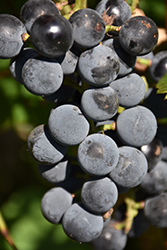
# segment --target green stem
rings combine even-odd
[[[75,0],[75,3],[73,8],[71,12],[70,10],[70,13],[65,14],[64,17],[68,20],[72,14],[78,10],[82,9],[87,8],[87,0]]]
[[[6,224],[1,212],[0,213],[0,232],[2,235],[6,240],[13,250],[18,250],[14,243],[13,242],[13,241],[10,235]]]
[[[74,9],[73,7],[73,12],[78,11],[76,10],[87,8],[87,0],[75,0]]]
[[[146,59],[138,57],[137,60],[138,63],[145,65],[149,67],[151,64],[152,60],[148,59]]]
[[[138,210],[143,208],[144,206],[144,202],[136,202],[132,199],[128,197],[124,199],[126,200],[125,201],[127,208],[126,212],[125,225],[124,231],[126,234],[129,233],[130,230],[132,226],[133,220],[137,215],[138,214]]]
[[[110,31],[114,31],[119,32],[121,28],[121,26],[120,26],[106,25],[105,28],[105,32],[108,33]]]
[[[163,117],[165,118],[158,118],[157,120],[158,124],[167,124],[167,117]]]
[[[131,4],[129,4],[130,10],[131,8],[131,13],[133,13],[137,6],[139,2],[139,0],[131,0]]]
[[[25,42],[29,39],[30,35],[28,33],[24,33],[23,35],[22,33],[22,41]]]

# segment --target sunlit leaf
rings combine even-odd
[[[158,94],[162,94],[167,93],[167,72],[160,80],[156,85],[157,91]]]

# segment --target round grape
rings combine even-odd
[[[48,124],[50,132],[53,138],[58,142],[64,145],[70,146],[79,144],[79,143],[83,141],[87,135],[89,131],[89,124],[88,122],[78,107],[74,105],[68,104],[64,104],[52,110],[49,117]]]
[[[70,23],[67,19],[62,16],[58,14],[53,15],[49,15],[45,14],[38,17],[33,24],[30,33],[31,41],[32,45],[36,48],[38,52],[47,57],[59,57],[65,54],[71,47],[73,43],[73,31],[72,27]]]
[[[105,135],[101,134],[92,134],[88,136],[87,136],[83,142],[79,145],[78,150],[78,160],[81,167],[85,172],[91,175],[96,176],[103,176],[107,174],[113,170],[115,168],[119,158],[119,151],[117,146],[115,142],[109,137]]]
[[[146,54],[152,51],[155,47],[157,43],[158,37],[158,30],[157,26],[153,20],[148,17],[144,16],[136,16],[127,20],[122,26],[119,33],[119,40],[123,48],[128,52],[132,54],[137,56]]]

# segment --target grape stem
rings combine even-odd
[[[6,240],[13,250],[18,250],[14,243],[13,242],[13,241],[10,235],[6,224],[1,212],[0,213],[0,232],[2,235]]]
[[[24,33],[23,35],[22,33],[22,40],[24,43],[29,39],[30,35],[28,33]]]
[[[80,9],[88,8],[87,7],[87,0],[75,0],[75,2],[73,10],[74,12]]]
[[[127,198],[126,196],[125,201],[127,207],[125,216],[126,216],[125,220],[121,222],[117,222],[115,225],[115,228],[119,230],[124,229],[124,233],[127,234],[128,234],[131,229],[133,221],[133,219],[137,216],[138,212],[139,209],[143,209],[144,207],[144,201],[138,202],[136,202],[132,199],[128,197]]]
[[[112,31],[119,32],[121,28],[121,26],[120,26],[106,25],[105,28],[105,33],[109,33],[107,32]]]
[[[116,128],[116,122],[114,122],[110,124],[105,124],[103,127],[103,131],[108,130],[115,130]]]
[[[150,66],[152,62],[152,60],[148,59],[146,59],[138,57],[137,60],[137,62],[148,67],[150,67]]]
[[[63,7],[69,4],[68,1],[66,1],[64,2],[56,3],[56,6],[60,12],[63,8]]]
[[[64,17],[68,20],[73,13],[81,9],[87,8],[87,0],[75,0],[75,3],[72,9],[69,13],[65,14]]]
[[[105,213],[103,215],[103,219],[104,221],[108,219],[110,216],[111,218],[112,213],[113,215],[114,209],[112,208],[110,209]]]
[[[131,8],[131,13],[133,13],[137,6],[139,2],[139,0],[131,0],[131,4],[129,4],[130,10]]]

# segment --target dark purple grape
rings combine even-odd
[[[135,217],[133,221],[132,226],[128,234],[128,237],[139,237],[143,234],[148,230],[150,225],[150,221],[148,220],[144,214],[143,210],[139,210],[139,212],[136,217]]]
[[[47,181],[53,183],[57,183],[62,182],[67,179],[71,171],[71,164],[70,166],[69,162],[66,157],[59,162],[55,164],[51,165],[38,164],[38,170],[41,176]]]
[[[105,178],[94,179],[90,179],[90,180],[85,182],[81,190],[81,200],[85,207],[90,211],[96,214],[103,214],[112,208],[115,204],[118,198],[118,191],[116,186],[114,182],[110,181],[112,180],[107,177],[103,177]]]
[[[147,108],[140,105],[134,107],[126,109],[122,112],[119,115],[116,122],[117,126],[117,132],[120,139],[127,145],[133,146],[136,147],[140,147],[149,143],[153,140],[156,134],[157,130],[157,123],[155,115]]]
[[[34,58],[31,58],[25,62],[25,63],[22,69],[22,76],[24,87],[31,93],[35,95],[42,95],[40,96],[46,95],[50,95],[54,93],[60,88],[63,82],[63,71],[60,64],[54,59],[42,57],[38,57]]]
[[[121,146],[123,147],[119,147],[119,159],[117,164],[115,168],[110,172],[108,176],[117,184],[123,187],[130,188],[136,187],[137,186],[143,181],[148,169],[148,164],[146,158],[143,153],[136,148],[135,147],[125,146]]]
[[[56,141],[59,143],[67,146],[71,146],[76,145],[80,143],[85,139],[88,134],[89,130],[89,124],[87,120],[84,116],[81,111],[77,106],[70,104],[65,104],[51,110],[51,111],[48,122],[50,133],[54,139]]]
[[[106,46],[102,45],[98,45],[91,49],[85,51],[80,55],[78,65],[78,70],[80,75],[82,79],[91,85],[96,87],[105,86],[106,86],[114,80],[117,76],[119,72],[120,66],[119,60],[117,55],[115,51],[112,49]]]
[[[65,213],[62,220],[62,225],[65,232],[68,236],[70,238],[75,241],[82,243],[86,243],[90,242],[99,236],[103,228],[103,217],[100,215],[96,215],[86,210],[82,203],[74,203],[74,204],[70,206],[68,210]]]
[[[146,90],[146,86],[143,79],[137,74],[136,73],[132,73],[125,76],[123,77],[115,80],[108,85],[113,89],[114,89],[118,96],[118,99],[119,105],[126,108],[135,106],[141,102],[144,97]]]
[[[107,86],[108,87],[98,88],[90,88],[84,91],[81,98],[81,106],[85,116],[94,121],[103,121],[112,118],[117,112],[119,104],[118,99],[117,93],[111,87]]]
[[[156,67],[155,70],[154,74],[156,78],[157,77],[161,79],[167,72],[167,58],[163,58]]]
[[[122,231],[124,230],[117,230],[115,227],[115,223],[118,223],[114,220],[111,220],[103,229],[99,237],[92,241],[91,244],[94,250],[122,250],[125,248],[127,241],[127,235]]]
[[[94,133],[86,137],[84,141],[79,145],[77,154],[79,163],[82,169],[87,173],[94,176],[104,176],[110,173],[116,166],[118,162],[119,156],[119,151],[117,146],[114,140],[107,136],[103,134]]]
[[[144,212],[145,216],[148,218],[152,225],[159,228],[166,228],[167,226],[167,193],[165,192],[164,192],[159,195],[146,199],[145,203]]]
[[[103,39],[105,35],[105,24],[103,20],[100,16],[95,10],[88,8],[84,9],[81,9],[73,13],[70,18],[69,21],[72,25],[74,32],[74,40],[76,44],[84,48],[90,48],[99,44]]]
[[[51,165],[56,163],[63,159],[64,155],[65,156],[67,149],[67,148],[61,145],[54,141],[52,137],[50,135],[48,130],[48,126],[43,124],[36,127],[30,132],[27,143],[29,152],[34,159],[39,163],[42,164]]]
[[[57,9],[56,5],[53,1],[49,0],[30,0],[25,2],[20,11],[20,18],[23,22],[24,23],[26,28],[28,32],[30,32],[32,25],[37,18],[42,15],[47,14],[52,15],[59,14],[59,10]]]
[[[162,151],[162,160],[167,161],[167,124],[159,124],[158,130],[157,132],[157,136],[161,141],[163,146]]]
[[[120,63],[120,69],[118,74],[118,78],[125,76],[132,72],[132,71],[134,68],[136,61],[136,56],[129,53],[125,50],[123,48],[120,44],[119,39],[117,38],[109,38],[111,39],[104,40],[102,44],[109,47],[116,52],[117,55]]]
[[[148,144],[146,145],[144,145],[139,149],[143,152],[147,159],[148,163],[148,169],[149,171],[153,169],[157,163],[161,160],[162,156],[162,152],[163,146],[162,142],[157,138],[154,138],[154,140]]]
[[[10,66],[9,69],[11,73],[15,80],[21,84],[23,84],[24,83],[22,77],[22,69],[27,60],[31,59],[29,58],[34,58],[39,54],[32,48],[28,47],[21,50],[21,51],[16,57],[12,58],[10,62]]]
[[[149,73],[151,77],[151,78],[156,84],[167,72],[167,51],[165,50],[166,51],[161,51],[155,54],[153,59],[152,62],[151,66],[149,68]]]
[[[24,44],[22,36],[23,36],[23,34],[27,33],[26,29],[23,23],[16,17],[12,15],[6,14],[0,14],[0,58],[3,59],[9,59],[19,54]]]
[[[149,172],[148,172],[144,178],[143,182],[141,184],[141,188],[146,192],[154,195],[159,194],[167,190],[167,163],[163,161],[159,161],[156,166]]]
[[[121,25],[127,20],[131,17],[131,11],[129,5],[123,0],[103,0],[99,2],[95,9],[102,17],[106,24],[110,25],[119,26]]]
[[[64,189],[60,187],[51,188],[51,189],[45,193],[41,201],[41,208],[43,216],[50,222],[54,224],[59,224],[64,214],[72,204],[73,197],[72,196],[69,192]]]
[[[137,56],[146,54],[152,51],[155,47],[157,43],[158,37],[158,30],[157,26],[153,20],[145,16],[136,16],[127,20],[122,26],[119,33],[119,40],[123,48],[128,52],[132,54]]]
[[[69,21],[62,16],[58,14],[52,15],[48,15],[44,14],[46,15],[39,16],[35,21],[32,26],[30,33],[31,41],[33,45],[37,50],[38,52],[47,57],[59,57],[65,54],[71,47],[73,43],[73,30],[71,25]]]

